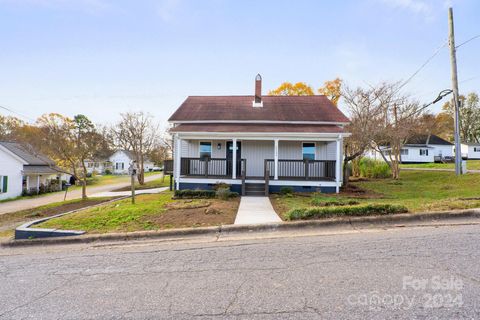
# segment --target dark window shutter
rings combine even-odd
[[[2,192],[6,193],[8,190],[8,176],[4,176],[3,179],[3,183]]]

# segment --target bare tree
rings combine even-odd
[[[355,163],[363,155],[366,150],[377,137],[382,130],[382,117],[383,111],[381,101],[379,97],[382,93],[383,88],[372,88],[364,89],[359,87],[355,89],[345,86],[342,92],[342,96],[344,100],[351,121],[345,130],[352,135],[346,138],[344,144],[344,164],[343,168],[344,176],[344,183],[348,184],[348,174],[347,170],[349,162]],[[351,165],[354,172],[355,172],[355,165]]]
[[[152,115],[141,112],[128,112],[121,114],[121,120],[112,128],[112,132],[115,139],[115,143],[118,148],[131,151],[134,155],[138,168],[137,177],[140,184],[144,184],[144,163],[146,158],[158,144],[159,138],[159,125],[154,122]]]
[[[413,100],[407,95],[400,93],[399,83],[384,83],[379,86],[379,94],[377,98],[379,101],[382,114],[382,129],[372,142],[373,146],[382,156],[389,165],[392,172],[392,178],[397,179],[399,178],[401,158],[401,151],[408,139],[422,131],[422,108],[418,102]]]

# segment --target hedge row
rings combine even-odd
[[[185,189],[183,190],[175,190],[174,197],[177,199],[208,199],[218,197],[224,199],[233,197],[237,197],[239,194],[236,192],[232,192],[227,189],[221,189],[216,191],[214,190],[195,190]]]
[[[337,207],[333,206],[327,207],[312,207],[292,209],[288,211],[286,216],[288,220],[303,220],[334,217],[349,216],[357,216],[380,215],[385,215],[401,213],[405,213],[409,211],[405,206],[385,204],[365,204],[367,205],[349,206],[343,206]]]
[[[175,198],[198,199],[202,198],[205,199],[211,198],[215,198],[216,194],[216,190],[195,190],[185,189],[183,190],[175,190],[174,194]]]

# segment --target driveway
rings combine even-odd
[[[64,192],[58,192],[38,197],[18,200],[0,203],[0,215],[2,214],[33,208],[52,203],[59,202],[64,200]],[[122,182],[108,185],[87,187],[87,195],[91,195],[103,192],[107,192],[130,185],[130,182]],[[67,196],[66,200],[78,199],[82,197],[82,192],[81,188],[76,188],[72,190],[69,190]],[[162,174],[145,177],[145,181],[149,181],[157,179],[162,177]]]

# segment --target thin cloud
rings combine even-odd
[[[431,1],[423,0],[381,0],[381,2],[394,8],[402,9],[407,10],[417,15],[423,16],[426,21],[431,21],[434,17],[434,12],[433,7],[435,0]],[[439,2],[438,0],[435,2]]]
[[[157,13],[160,18],[165,22],[170,22],[174,19],[177,12],[181,3],[181,0],[161,0],[157,5]]]

